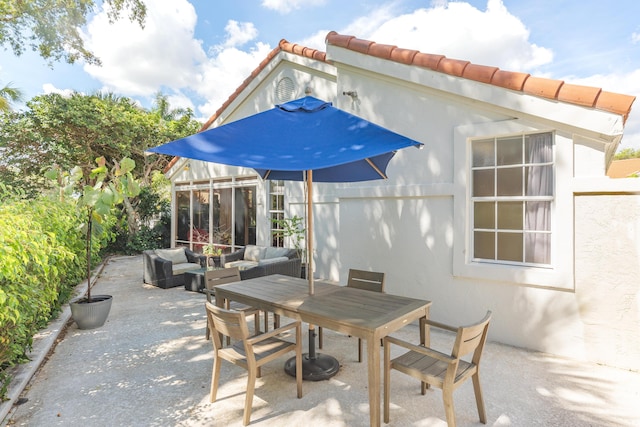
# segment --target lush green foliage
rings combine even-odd
[[[81,219],[78,215],[74,205],[43,197],[35,200],[25,200],[2,186],[0,190],[0,262],[0,376],[3,369],[21,360],[32,345],[32,336],[58,313],[61,305],[70,298],[72,290],[80,281],[84,271],[84,237],[80,229]],[[97,243],[95,255],[101,246]]]
[[[11,48],[15,55],[21,55],[27,46],[38,53],[41,57],[49,61],[50,66],[55,61],[63,59],[69,63],[73,63],[80,59],[88,63],[99,64],[99,58],[85,48],[83,39],[80,34],[80,28],[86,24],[86,16],[92,12],[98,2],[94,0],[73,0],[69,1],[49,0],[24,0],[20,1],[2,0],[0,4],[0,45]],[[146,16],[146,8],[142,0],[104,0],[108,5],[108,14],[111,22],[119,18],[121,13],[125,10],[129,11],[129,19],[137,22],[142,26]]]
[[[0,111],[5,112],[11,111],[11,103],[21,101],[23,95],[21,90],[13,86],[9,83],[0,89]]]
[[[132,172],[135,178],[144,185],[151,185],[153,171],[162,171],[171,157],[158,155],[144,156],[147,149],[197,132],[202,125],[193,118],[191,110],[170,110],[165,97],[158,93],[154,109],[148,111],[139,107],[130,99],[109,94],[84,95],[76,92],[68,96],[53,93],[34,97],[28,102],[26,111],[0,114],[0,149],[4,149],[0,164],[0,181],[35,193],[45,187],[42,177],[42,167],[57,164],[62,170],[69,170],[75,166],[80,166],[86,174],[94,167],[94,158],[105,157],[109,165],[125,156],[135,161],[136,169]]]
[[[623,160],[636,158],[640,158],[640,149],[635,150],[631,148],[625,148],[617,153],[614,157],[615,160]]]

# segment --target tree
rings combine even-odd
[[[94,0],[0,0],[0,46],[10,47],[15,55],[20,56],[27,47],[38,52],[41,57],[48,61],[49,65],[62,59],[69,63],[73,63],[80,59],[93,64],[100,64],[99,58],[85,48],[79,31],[86,23],[86,16],[94,10],[98,2]],[[136,21],[143,27],[146,16],[146,7],[142,0],[105,0],[110,22],[118,20],[126,9],[130,21]]]
[[[11,103],[21,101],[23,95],[21,90],[12,86],[11,87],[11,82],[0,89],[0,112],[11,112]]]
[[[640,158],[640,149],[635,150],[632,148],[626,148],[622,150],[615,154],[614,159],[615,160],[623,160],[636,158]]]

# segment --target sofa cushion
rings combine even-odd
[[[195,263],[190,263],[186,262],[184,263],[172,264],[172,274],[175,275],[183,274],[185,272],[191,270],[199,269],[203,267],[199,264]]]
[[[264,257],[266,251],[266,247],[251,245],[246,245],[244,255],[244,260],[249,261],[253,261],[257,262]]]
[[[184,248],[172,248],[170,249],[156,249],[156,253],[159,257],[170,261],[174,264],[188,263],[188,261]]]
[[[268,258],[263,259],[258,262],[258,265],[264,265],[287,261],[289,260],[289,258],[285,256],[282,257]]]
[[[253,261],[239,260],[238,261],[234,261],[225,263],[224,267],[227,268],[234,267],[238,267],[241,271],[249,269],[257,266],[258,262]]]
[[[264,259],[270,259],[280,257],[287,257],[290,251],[290,249],[289,248],[279,247],[267,247],[265,252]]]

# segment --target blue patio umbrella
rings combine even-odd
[[[353,182],[386,179],[386,167],[397,150],[413,146],[420,147],[421,143],[406,137],[332,106],[331,103],[308,96],[303,98],[285,103],[263,112],[149,149],[149,152],[176,156],[228,165],[253,168],[263,179],[305,181],[307,186],[307,260],[311,258],[313,245],[312,182]],[[310,325],[310,358],[316,361],[314,333]],[[310,294],[314,293],[313,275],[310,264],[307,270]]]

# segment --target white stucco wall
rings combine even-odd
[[[336,68],[287,55],[266,69],[224,113],[219,120],[229,122],[272,107],[275,102],[273,88],[283,75],[295,79],[297,88],[311,88],[314,96],[334,102],[336,106],[426,144],[423,150],[411,148],[398,152],[387,169],[389,180],[347,184],[314,184],[314,221],[316,277],[344,283],[349,267],[387,272],[387,292],[432,300],[432,318],[452,324],[462,324],[479,319],[488,309],[494,312],[489,339],[507,344],[640,371],[640,301],[638,279],[640,271],[640,183],[612,184],[604,175],[606,146],[617,140],[620,120],[612,115],[540,99],[449,76],[336,49],[331,55]],[[468,138],[481,135],[496,136],[528,131],[554,132],[556,158],[553,267],[546,269],[499,266],[468,268],[465,252],[467,226]],[[222,166],[203,164],[174,176],[177,181],[243,172]],[[286,183],[287,215],[303,215],[303,192],[300,183]],[[266,187],[258,188],[258,244],[268,243]],[[345,91],[357,91],[357,100],[341,94]]]

